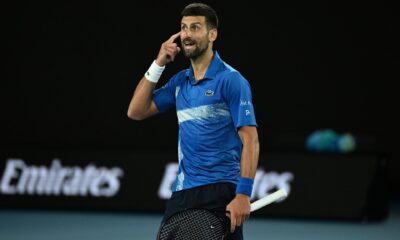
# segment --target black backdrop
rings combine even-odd
[[[131,121],[126,116],[127,106],[137,83],[159,50],[160,44],[179,29],[180,11],[186,5],[187,1],[153,1],[122,3],[113,2],[99,3],[58,2],[49,4],[33,2],[17,3],[3,10],[5,71],[3,71],[0,92],[1,108],[0,145],[7,148],[16,147],[94,149],[100,148],[115,149],[151,150],[176,152],[177,127],[175,113],[171,112],[142,122]],[[332,128],[339,132],[352,132],[375,144],[369,149],[388,155],[390,188],[397,197],[400,184],[399,174],[399,155],[396,149],[398,129],[394,114],[398,107],[398,100],[392,82],[398,79],[394,73],[395,57],[399,55],[395,33],[398,20],[389,2],[380,1],[373,4],[353,2],[291,3],[276,1],[262,3],[258,1],[210,1],[220,16],[219,36],[215,48],[226,62],[239,70],[251,82],[259,129],[261,148],[263,152],[285,151],[303,151],[305,137],[313,130],[324,128]],[[162,83],[179,70],[189,65],[181,54],[176,61],[168,66]]]

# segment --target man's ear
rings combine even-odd
[[[218,33],[216,28],[212,29],[209,31],[209,41],[214,42],[217,38]]]

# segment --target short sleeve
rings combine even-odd
[[[243,126],[257,126],[254,108],[252,101],[252,97],[250,85],[246,79],[237,72],[233,72],[228,74],[226,79],[224,91],[224,97],[227,103],[230,110],[232,120],[236,128]]]
[[[165,112],[174,107],[175,107],[175,103],[176,97],[175,95],[176,89],[178,85],[178,80],[177,76],[174,76],[163,86],[161,88],[157,89],[153,92],[153,100],[159,112]]]

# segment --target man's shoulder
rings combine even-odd
[[[245,80],[246,80],[238,70],[234,68],[230,65],[224,62],[219,72],[218,73],[219,78],[223,81],[240,80],[238,81]]]
[[[171,82],[176,84],[184,82],[185,78],[186,80],[187,73],[187,69],[184,69],[173,75],[170,79]]]
[[[187,69],[182,69],[184,70],[181,70],[175,74],[172,78],[185,79],[187,75]]]

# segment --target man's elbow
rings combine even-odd
[[[127,114],[128,118],[130,118],[130,119],[138,121],[143,120],[146,118],[144,114],[134,110],[130,109],[128,109]]]

